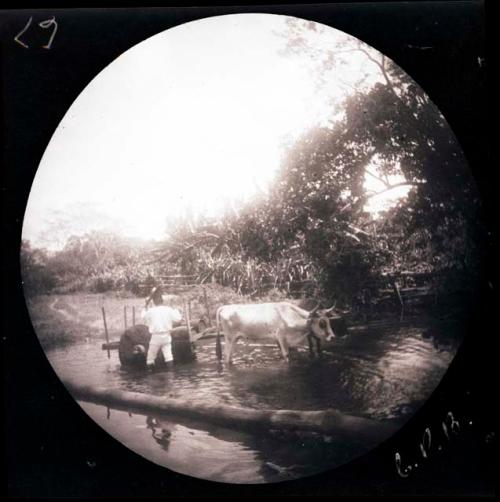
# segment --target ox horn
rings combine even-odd
[[[329,314],[330,313],[335,309],[337,301],[335,301],[333,305],[328,309],[325,310],[325,314]]]
[[[320,304],[319,301],[316,306],[310,311],[309,315],[310,317],[314,315],[319,308]]]

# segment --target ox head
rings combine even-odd
[[[329,341],[336,337],[331,327],[329,316],[334,309],[335,305],[328,309],[319,309],[319,303],[309,314],[308,320],[308,324],[309,328],[313,335],[321,339]]]

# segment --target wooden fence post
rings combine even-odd
[[[107,327],[105,311],[104,307],[105,306],[101,307],[102,311],[104,327],[105,331],[106,341],[108,345],[109,343],[109,336]],[[108,347],[107,351],[108,359],[110,358],[110,351]]]
[[[127,308],[128,307],[124,306],[124,327],[126,331],[127,329]]]
[[[135,325],[135,306],[133,306],[132,309],[132,321],[134,327]]]
[[[206,311],[208,320],[208,324],[211,328],[212,325],[209,307],[206,291],[205,287],[204,289],[203,287],[204,300]]]
[[[189,300],[188,303],[184,303],[184,309],[187,326],[189,339],[190,343],[192,341],[191,330],[190,320],[189,313],[190,307],[188,307],[189,303]]]
[[[401,307],[400,318],[400,323],[403,319],[404,313],[404,301],[401,294],[397,280],[394,280],[393,284],[393,288],[396,296],[399,301]]]

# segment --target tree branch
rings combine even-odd
[[[378,176],[374,174],[370,171],[367,169],[365,169],[365,172],[382,183],[387,187],[389,186],[389,181],[388,183],[387,177],[385,180]]]
[[[387,73],[386,68],[386,59],[384,55],[382,55],[382,60],[380,61],[371,56],[372,55],[358,44],[358,50],[364,54],[369,60],[378,66],[387,85],[393,94],[399,99],[401,98],[397,93],[392,82]]]
[[[366,201],[374,197],[382,194],[399,187],[406,186],[419,186],[423,184],[422,182],[413,182],[403,181],[405,182],[400,182],[393,185],[390,185],[386,188],[380,191],[373,194],[363,197],[361,198],[365,200]]]
[[[421,182],[415,182],[406,181],[400,182],[389,186],[381,191],[377,192],[361,197],[353,203],[349,203],[340,210],[341,213],[351,208],[359,209],[369,200],[374,197],[382,194],[399,187],[406,186],[419,186],[425,183]]]

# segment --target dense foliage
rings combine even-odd
[[[154,275],[158,270],[144,265],[144,257],[151,248],[151,244],[137,240],[124,238],[109,232],[94,231],[80,236],[70,236],[62,250],[48,252],[44,249],[33,248],[29,241],[23,241],[21,248],[21,268],[25,293],[29,295],[52,292],[65,293],[82,291],[101,292],[123,288],[138,293],[140,284],[150,275]]]
[[[210,278],[248,292],[269,281],[279,287],[289,287],[290,283],[311,279],[314,285],[311,292],[349,304],[384,284],[383,277],[424,273],[434,274],[436,284],[446,290],[452,283],[455,289],[473,287],[479,271],[480,253],[478,245],[481,228],[478,222],[479,200],[463,154],[448,124],[427,96],[401,69],[383,56],[370,52],[364,45],[343,46],[343,54],[357,52],[378,69],[378,80],[347,95],[341,106],[332,106],[332,120],[309,131],[289,146],[276,181],[269,193],[242,210],[211,224],[180,226],[158,255],[158,260],[180,264],[184,271],[195,271],[204,280]],[[403,186],[409,190],[394,207],[382,211],[376,219],[365,208],[370,199]],[[334,54],[321,62],[318,69],[318,86],[327,85],[329,72],[337,68]],[[289,45],[289,56],[311,50],[299,41]],[[376,178],[381,188],[371,193],[366,186],[366,176]],[[291,26],[297,31],[311,28]]]
[[[473,286],[479,273],[481,227],[478,221],[479,199],[460,147],[444,118],[416,83],[390,60],[360,44],[348,41],[321,60],[300,35],[316,27],[291,21],[286,57],[308,54],[316,62],[318,88],[328,86],[330,72],[337,71],[349,55],[355,53],[376,69],[377,78],[370,83],[361,79],[354,92],[347,93],[342,103],[332,103],[331,119],[308,131],[289,145],[273,187],[245,207],[216,219],[179,220],[170,228],[169,237],[163,244],[154,248],[124,240],[109,234],[95,233],[70,239],[63,250],[52,255],[24,246],[22,258],[26,289],[36,291],[49,290],[62,285],[69,291],[87,287],[98,291],[118,287],[132,288],[149,273],[173,272],[196,275],[199,283],[215,282],[249,295],[270,288],[291,292],[298,285],[305,295],[339,300],[341,304],[353,304],[369,293],[370,297],[383,285],[385,277],[424,272],[436,278],[434,287],[462,289]],[[373,198],[402,186],[408,187],[407,195],[375,218],[367,209],[367,203]],[[367,176],[376,179],[380,188],[373,192],[366,187]]]

